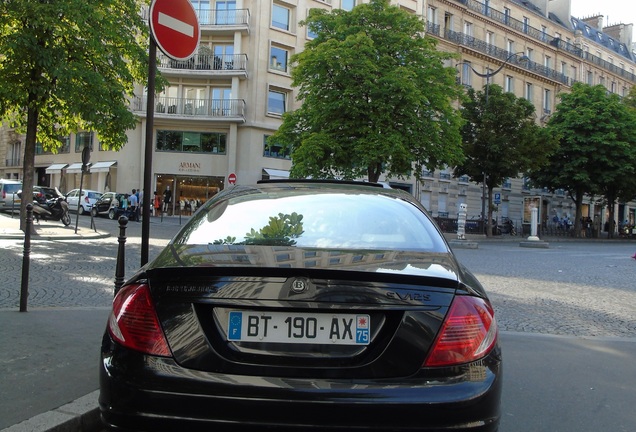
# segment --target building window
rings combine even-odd
[[[495,36],[494,32],[490,31],[487,31],[486,34],[486,43],[489,45],[495,45]]]
[[[544,89],[543,107],[544,113],[545,114],[550,114],[551,112],[551,108],[552,104],[551,99],[551,91],[548,89]]]
[[[541,38],[543,41],[547,41],[547,27],[542,25],[541,28]]]
[[[473,24],[469,22],[465,22],[464,25],[464,33],[465,35],[470,37],[473,36]]]
[[[529,27],[529,18],[527,17],[523,17],[523,31],[524,33],[528,33]]]
[[[62,137],[58,140],[60,140],[62,144],[58,151],[58,154],[69,153],[70,153],[70,140],[71,142],[70,136],[64,136],[66,137]]]
[[[227,87],[215,87],[211,89],[212,99],[211,105],[212,111],[212,115],[217,116],[228,116],[232,114],[231,88]]]
[[[594,75],[592,71],[588,71],[587,74],[587,84],[590,85],[594,85]]]
[[[214,45],[213,50],[214,54],[213,70],[230,70],[234,69],[234,45],[229,45],[223,44],[221,45]]]
[[[576,66],[571,66],[571,77],[573,80],[577,80],[578,79],[577,74],[577,70]]]
[[[533,101],[533,85],[530,83],[526,83],[525,94],[525,99],[532,103]]]
[[[344,10],[349,11],[351,11],[356,4],[356,1],[354,0],[342,0],[342,4],[341,8]]]
[[[508,52],[512,54],[513,53],[515,52],[514,45],[514,41],[510,40],[508,40],[507,43],[507,48]]]
[[[232,0],[228,1],[217,0],[215,8],[215,22],[217,25],[228,24],[234,24],[236,21],[236,1]]]
[[[471,86],[472,84],[471,78],[472,76],[471,71],[472,73],[470,62],[463,62],[462,67],[461,84],[465,86]]]
[[[533,54],[534,50],[531,48],[527,48],[526,51],[526,56],[530,62],[531,61],[533,60]]]
[[[84,147],[89,147],[90,151],[93,151],[93,132],[80,132],[76,134],[75,152],[78,153],[82,152]]]
[[[287,72],[288,61],[289,55],[289,51],[283,48],[271,44],[270,51],[270,57],[269,68],[272,70]]]
[[[549,69],[552,67],[552,60],[550,56],[546,55],[545,54],[544,61],[544,66]]]
[[[286,159],[290,159],[290,153],[289,148],[284,147],[280,145],[278,145],[271,143],[268,144],[269,135],[265,135],[263,142],[264,142],[263,149],[263,156],[268,157]]]
[[[157,132],[156,151],[177,152],[193,152],[202,153],[225,154],[226,150],[227,134],[215,132],[189,132],[179,131],[159,130]]]
[[[291,22],[291,9],[282,6],[277,4],[273,4],[272,11],[272,21],[271,23],[272,27],[278,28],[287,31],[291,30],[290,26]]]
[[[504,10],[504,18],[505,24],[509,24],[510,22],[511,11],[509,8],[505,7]]]
[[[507,75],[505,79],[505,91],[508,92],[514,92],[514,80],[512,76]]]
[[[269,88],[268,95],[267,113],[269,114],[282,115],[286,110],[286,100],[287,96],[286,92]]]

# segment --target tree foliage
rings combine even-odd
[[[148,57],[147,52],[148,28],[140,14],[142,3],[138,0],[102,0],[95,2],[79,0],[2,0],[2,13],[0,17],[0,120],[22,133],[26,133],[23,185],[26,192],[32,189],[35,146],[37,141],[46,150],[56,151],[61,145],[59,138],[79,130],[97,131],[102,146],[118,150],[127,142],[126,130],[135,127],[137,121],[128,108],[128,97],[133,96],[134,82],[143,82],[147,74]]]
[[[455,69],[444,67],[442,62],[453,55],[437,51],[434,39],[423,36],[424,27],[420,18],[389,4],[388,0],[373,0],[367,4],[357,5],[352,11],[312,9],[304,24],[319,36],[307,43],[304,51],[292,56],[292,79],[302,105],[297,110],[283,114],[283,124],[268,142],[290,148],[293,163],[291,175],[297,177],[333,178],[338,176],[348,179],[367,177],[369,181],[377,181],[382,173],[401,178],[412,174],[419,179],[423,167],[434,169],[444,164],[453,165],[461,161],[460,130],[461,119],[451,103],[462,95],[455,79]]]
[[[458,177],[466,175],[474,182],[481,184],[485,182],[487,190],[487,221],[489,221],[488,236],[492,231],[490,225],[492,217],[492,192],[495,187],[499,187],[506,179],[518,177],[522,173],[539,167],[546,163],[549,156],[556,146],[555,140],[550,138],[549,134],[535,123],[535,110],[533,105],[524,98],[517,98],[513,93],[505,92],[499,85],[490,85],[482,91],[468,90],[468,99],[463,105],[461,112],[465,122],[461,131],[466,159],[455,168],[454,175]]]
[[[585,195],[604,195],[610,209],[610,222],[614,223],[613,210],[616,199],[622,197],[635,190],[636,174],[636,119],[634,111],[615,94],[609,93],[603,85],[592,86],[576,82],[569,93],[560,94],[561,101],[547,125],[553,135],[559,137],[559,148],[548,165],[531,173],[531,177],[534,183],[553,190],[565,189],[576,204],[575,233],[580,233],[580,225],[582,201]],[[613,231],[613,226],[610,230],[610,236]]]

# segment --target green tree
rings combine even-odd
[[[133,96],[134,82],[143,82],[147,75],[148,61],[147,49],[148,29],[140,14],[142,2],[138,0],[102,0],[95,2],[80,0],[3,0],[0,18],[0,120],[26,135],[24,163],[23,188],[25,196],[31,196],[36,142],[40,143],[45,150],[56,151],[61,145],[59,138],[80,130],[96,131],[103,146],[112,149],[119,149],[127,142],[126,130],[134,128],[137,121],[128,108],[128,97]],[[21,210],[22,215],[29,200],[23,200]],[[20,225],[24,230],[24,217]]]
[[[328,12],[322,9],[312,9],[304,24],[319,36],[307,43],[304,51],[291,57],[293,85],[298,89],[298,100],[303,102],[299,109],[284,114],[282,125],[268,142],[290,148],[293,163],[291,176],[298,177],[332,178],[338,176],[348,179],[364,177],[375,183],[383,172],[389,177],[403,178],[412,174],[419,179],[423,167],[434,169],[444,164],[453,165],[461,161],[460,117],[452,104],[462,93],[455,79],[455,69],[443,67],[443,61],[452,58],[452,54],[437,51],[435,39],[423,36],[424,28],[421,18],[390,5],[388,0],[373,0],[367,4],[358,5],[349,12],[338,9]]]
[[[490,85],[482,91],[468,90],[468,99],[460,109],[465,122],[461,131],[466,159],[454,169],[454,174],[457,178],[467,174],[471,181],[484,185],[484,180],[486,189],[487,235],[492,235],[492,203],[493,189],[500,186],[507,178],[516,177],[529,170],[538,168],[547,162],[547,158],[556,146],[556,141],[551,139],[547,131],[535,124],[535,107],[524,98],[517,98],[514,94],[503,91],[499,85]]]
[[[581,83],[574,83],[570,93],[564,93],[559,96],[561,100],[547,126],[553,135],[559,137],[560,146],[548,165],[531,173],[530,177],[534,183],[552,190],[564,189],[576,204],[575,227],[575,235],[580,235],[580,222],[582,214],[582,202],[585,195],[604,195],[610,210],[610,237],[614,229],[614,202],[632,189],[636,174],[636,117],[633,110],[620,100],[619,96],[608,92],[603,85],[592,86]]]

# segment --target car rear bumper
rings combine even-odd
[[[351,380],[333,379],[303,379],[244,376],[211,373],[181,368],[173,359],[153,357],[127,352],[125,366],[118,366],[117,356],[103,355],[100,371],[101,388],[99,401],[103,422],[113,430],[205,430],[259,428],[299,430],[343,430],[496,431],[498,426],[502,379],[498,350],[479,362],[457,368],[457,375],[452,378],[434,379],[430,374],[397,379]]]

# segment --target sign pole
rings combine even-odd
[[[154,116],[155,94],[156,61],[157,53],[157,46],[151,34],[149,46],[149,61],[148,80],[147,103],[146,128],[145,139],[144,176],[143,188],[142,219],[141,266],[144,266],[149,261],[149,247],[150,203],[152,195],[152,163],[154,135]]]

